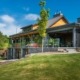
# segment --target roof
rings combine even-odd
[[[24,29],[28,27],[32,27],[34,25],[30,24],[32,25],[27,25],[27,26],[20,28],[23,29]]]
[[[23,35],[28,35],[33,33],[37,33],[37,30],[31,30],[31,31],[18,33],[10,36],[10,38],[15,37],[19,37]]]
[[[59,15],[54,16],[52,19],[48,20],[48,23],[46,27],[47,29],[51,27],[50,26],[54,24],[59,20],[62,18],[68,23],[68,22],[65,17],[61,14],[57,14]],[[34,30],[30,30],[32,31],[24,32],[16,34],[9,36],[12,37],[18,36],[21,35],[19,36],[26,34],[26,35],[30,33],[35,32]],[[32,24],[34,25],[30,25],[20,28],[23,29],[24,29],[28,27],[32,27],[38,24]]]
[[[48,28],[52,25],[56,23],[56,22],[62,18],[68,23],[69,23],[65,17],[64,18],[63,14],[59,14],[57,15],[58,14],[54,15],[54,17],[52,19],[48,20],[48,24],[47,24],[46,28]],[[24,28],[31,27],[36,25],[38,24],[35,24],[31,25],[33,24],[27,26],[20,28],[22,29],[26,29]]]
[[[52,25],[56,23],[56,22],[62,18],[64,18],[64,20],[68,23],[69,23],[63,15],[59,15],[55,17],[54,17],[48,21],[47,28],[48,28]]]

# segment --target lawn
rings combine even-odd
[[[2,57],[0,55],[0,60],[2,60]]]
[[[55,55],[36,55],[30,56],[24,59],[19,60],[15,62],[10,63],[5,65],[0,65],[0,80],[80,80],[80,54],[59,54]]]

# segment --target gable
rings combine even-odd
[[[60,19],[52,25],[49,27],[52,27],[50,28],[55,27],[67,24],[68,22],[63,18]]]
[[[32,30],[36,30],[38,27],[37,23],[36,25],[33,25]]]

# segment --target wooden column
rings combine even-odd
[[[74,28],[73,31],[73,47],[77,47],[76,44],[76,39],[77,37],[76,32],[76,28]]]

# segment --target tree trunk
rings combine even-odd
[[[44,42],[44,38],[42,38],[42,52],[43,54]]]

